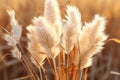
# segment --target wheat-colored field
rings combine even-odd
[[[83,58],[77,57],[79,52],[84,53],[84,46],[85,46],[85,50],[86,49],[92,45],[95,46],[92,44],[97,44],[99,39],[94,43],[95,36],[101,31],[97,29],[99,26],[95,28],[93,32],[91,28],[91,31],[92,35],[88,34],[90,30],[85,28],[85,32],[83,32],[83,36],[79,38],[83,38],[85,39],[80,39],[78,44],[80,43],[80,48],[79,50],[79,45],[74,45],[74,46],[71,50],[71,44],[76,42],[72,41],[75,37],[72,36],[72,38],[68,36],[66,38],[66,35],[71,33],[77,35],[77,27],[70,27],[71,31],[67,33],[67,28],[69,31],[69,27],[63,28],[62,36],[62,40],[59,32],[60,32],[58,27],[55,27],[60,25],[59,23],[52,23],[51,21],[53,27],[54,25],[57,32],[51,29],[53,28],[48,27],[47,21],[43,18],[37,19],[33,21],[34,17],[43,16],[45,15],[45,1],[55,1],[53,0],[0,0],[0,80],[59,80],[113,80],[120,80],[120,61],[119,63],[120,57],[120,41],[117,39],[120,39],[120,8],[119,6],[120,0],[59,0],[57,1],[59,5],[60,10],[60,14],[63,20],[64,18],[65,20],[65,15],[70,14],[70,10],[68,8],[68,14],[66,11],[68,5],[71,6],[76,6],[80,12],[81,16],[81,23],[83,27],[87,21],[87,23],[92,21],[93,20],[95,15],[97,14],[105,18],[106,22],[105,31],[105,35],[109,36],[106,40],[101,40],[104,35],[100,36],[100,35],[96,36],[99,37],[101,41],[104,41],[103,45],[104,47],[98,54],[94,53],[92,64],[89,68],[84,66],[88,64],[86,63],[88,58]],[[9,42],[10,44],[10,39],[4,39],[5,34],[10,34],[10,33],[13,28],[10,21],[12,19],[7,12],[7,10],[14,10],[15,12],[15,18],[21,26],[22,30],[22,31],[19,44],[18,43],[14,46],[8,45]],[[40,60],[36,64],[36,60],[30,59],[31,55],[30,54],[39,51],[38,48],[42,45],[44,49],[40,48],[40,51],[51,54],[52,55],[47,55],[47,57],[42,54],[33,54],[33,58],[38,59]],[[21,51],[22,55],[22,57],[20,60],[19,57],[21,55],[16,55],[17,59],[12,55],[12,51],[14,47]],[[44,26],[44,27],[40,29],[37,27],[38,30],[35,31],[32,26],[28,26],[30,23],[33,26],[38,26],[38,24],[37,25],[37,20],[42,20],[41,24],[39,24],[39,26]],[[60,45],[60,51],[56,48],[58,37],[65,43]],[[76,20],[75,22],[79,22],[80,18],[76,11],[73,8],[73,14]],[[47,38],[44,38],[44,33],[42,33],[42,29],[47,30],[49,33]],[[71,20],[70,24],[66,24],[66,26],[71,25],[75,25],[75,23]],[[49,18],[49,15],[55,14],[53,13],[46,13],[47,17]],[[46,49],[47,44],[50,48],[50,50]],[[47,11],[51,10],[52,12],[52,9],[48,7]],[[86,64],[82,66],[82,61],[83,59],[83,63],[85,62]],[[18,30],[14,30],[19,33],[20,29]],[[39,42],[35,41],[38,37]],[[77,66],[73,64],[77,64],[77,65],[81,64],[80,66]],[[102,23],[103,19],[99,24]],[[56,22],[57,22],[57,19],[55,18]],[[85,45],[89,46],[87,48]],[[59,54],[54,54],[54,53],[58,53]],[[52,20],[53,17],[50,18]],[[76,29],[75,31],[72,29]],[[31,48],[31,46],[33,47],[35,48]],[[89,51],[87,52],[85,53],[89,53]],[[53,33],[54,31],[54,34],[50,34]],[[77,69],[82,68],[79,70]],[[84,30],[84,28],[81,29]],[[37,64],[40,63],[40,65]],[[85,36],[88,35],[87,37]],[[88,45],[91,44],[90,46]],[[42,55],[42,60],[41,58]],[[44,59],[45,56],[45,61]],[[65,64],[62,63],[64,62]]]

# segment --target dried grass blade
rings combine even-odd
[[[114,38],[112,38],[107,41],[113,41],[119,44],[120,44],[120,39]]]
[[[28,75],[26,76],[14,79],[11,80],[25,80],[33,76],[29,75]]]
[[[33,67],[30,62],[30,61],[27,56],[27,53],[26,55],[22,48],[20,44],[17,45],[19,46],[17,46],[20,51],[21,51],[22,55],[21,59],[26,68],[30,73],[33,77],[33,80],[39,80],[38,74],[37,74],[33,68]]]

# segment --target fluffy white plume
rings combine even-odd
[[[7,11],[10,17],[11,27],[12,25],[12,31],[11,32],[13,36],[16,40],[19,40],[21,36],[22,30],[21,25],[19,25],[15,18],[15,14],[14,10],[10,10],[8,11]]]
[[[30,32],[27,34],[28,40],[29,38],[28,47],[29,52],[30,50],[31,56],[32,54],[31,60],[33,63],[34,64],[38,67],[40,67],[40,65],[42,65],[44,60],[46,57],[46,55],[45,54],[41,54],[40,51],[41,47],[37,39],[37,35],[39,34],[35,34],[35,27],[31,25],[27,26],[27,30]],[[37,62],[36,63],[36,61],[37,61]],[[39,64],[38,65],[38,63],[39,63]]]
[[[80,52],[80,60],[81,64],[80,68],[82,69],[83,68],[89,67],[92,63],[92,56],[101,51],[103,48],[102,46],[104,45],[104,41],[108,38],[107,37],[104,32],[105,26],[105,20],[104,18],[97,15],[96,15],[94,20],[90,23],[86,23],[85,26],[84,25],[80,34],[79,40],[80,50],[79,48]]]
[[[16,45],[19,41],[20,37],[21,37],[22,29],[21,27],[15,19],[15,12],[12,10],[8,11],[7,11],[10,17],[10,21],[11,23],[12,29],[10,34],[6,34],[4,35],[4,39],[9,43],[7,44],[13,47],[13,48],[11,52],[12,52],[13,56],[19,59],[21,58],[21,53],[16,46]]]
[[[60,39],[55,30],[44,17],[37,17],[39,18],[35,18],[33,21],[33,25],[34,23],[35,29],[37,31],[35,31],[37,35],[36,35],[41,46],[42,47],[40,51],[43,53],[47,53],[49,56],[50,57],[56,57],[59,52],[58,43],[59,45]]]
[[[66,53],[70,53],[70,52],[73,48],[75,44],[77,41],[78,36],[80,31],[81,25],[81,16],[79,11],[76,7],[68,6],[66,12],[67,10],[67,14],[66,18],[67,18],[66,22],[63,27],[63,41],[62,39],[64,50],[65,48]]]
[[[9,34],[5,34],[4,37],[5,41],[6,40],[8,45],[11,46],[16,46],[17,42],[18,42],[13,36]]]
[[[49,21],[52,25],[52,27],[54,27],[59,36],[60,37],[62,33],[61,27],[62,25],[60,12],[59,7],[57,1],[58,0],[46,0],[45,3],[44,17],[48,20],[48,23]]]
[[[16,44],[19,42],[12,36],[14,35],[6,34],[5,33],[4,38],[7,42],[8,45],[13,47],[13,49],[11,50],[13,57],[17,58],[18,59],[22,58],[21,57],[21,53],[16,46]]]

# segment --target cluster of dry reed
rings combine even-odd
[[[90,22],[83,25],[82,24],[81,19],[81,15],[78,9],[74,6],[67,6],[66,13],[68,14],[64,17],[67,18],[63,20],[61,17],[59,8],[58,4],[56,0],[46,0],[45,3],[45,8],[43,16],[36,17],[33,19],[33,23],[27,26],[26,29],[28,30],[27,37],[29,40],[27,49],[27,53],[23,50],[21,45],[19,41],[22,33],[22,29],[21,25],[19,25],[15,18],[15,13],[13,10],[9,10],[8,13],[9,14],[12,28],[11,32],[5,31],[8,33],[4,35],[4,39],[8,42],[8,45],[13,47],[11,51],[13,56],[20,60],[23,64],[25,68],[31,75],[30,74],[31,79],[36,80],[51,80],[47,74],[47,69],[44,68],[45,58],[48,62],[48,65],[50,65],[54,75],[54,80],[82,80],[83,75],[82,74],[83,70],[88,67],[92,65],[92,58],[95,54],[100,52],[103,48],[104,42],[107,38],[107,34],[106,36],[104,32],[105,26],[105,20],[104,18],[99,16],[100,15],[95,15],[95,18]],[[40,75],[37,74],[30,62],[31,62],[39,69]],[[87,68],[85,71],[84,80],[86,80],[87,72]]]

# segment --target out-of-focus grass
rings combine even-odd
[[[116,38],[120,39],[120,23],[119,25],[120,19],[120,8],[119,6],[120,0],[58,0],[61,11],[61,13],[62,17],[65,13],[66,4],[67,5],[74,5],[78,7],[81,12],[82,16],[82,21],[90,21],[96,13],[97,13],[103,16],[107,19],[107,25],[106,32],[110,37],[108,38]],[[24,33],[23,35],[25,36],[26,31],[24,27],[31,23],[32,19],[34,16],[43,15],[44,3],[45,0],[0,0],[0,27],[3,27],[8,30],[10,30],[10,23],[8,15],[6,11],[8,9],[14,9],[16,13],[16,17],[20,24],[23,25]],[[107,42],[105,46],[107,48],[105,48],[100,56],[101,57],[96,58],[96,60],[97,60],[89,70],[89,74],[88,76],[89,80],[119,80],[120,78],[120,76],[116,75],[111,75],[110,73],[111,69],[113,71],[120,72],[120,62],[119,64],[120,51],[119,44],[112,42]],[[20,74],[24,73],[23,75],[27,75],[22,66],[18,66],[22,64],[15,62],[16,60],[11,59],[11,57],[9,55],[8,57],[3,59],[0,63],[0,80],[7,80],[7,78],[15,78],[21,76],[23,76]],[[6,55],[5,54],[9,52],[10,47],[5,45],[6,44],[2,37],[5,32],[0,28],[0,58],[1,58]],[[22,38],[23,42],[24,42],[28,39]],[[9,67],[5,67],[8,66],[9,64]],[[11,70],[8,69],[11,68]],[[16,69],[16,71],[13,70]],[[12,76],[11,74],[12,72]],[[17,70],[18,69],[20,70]],[[22,72],[23,71],[25,72]],[[6,77],[7,76],[9,77]]]

